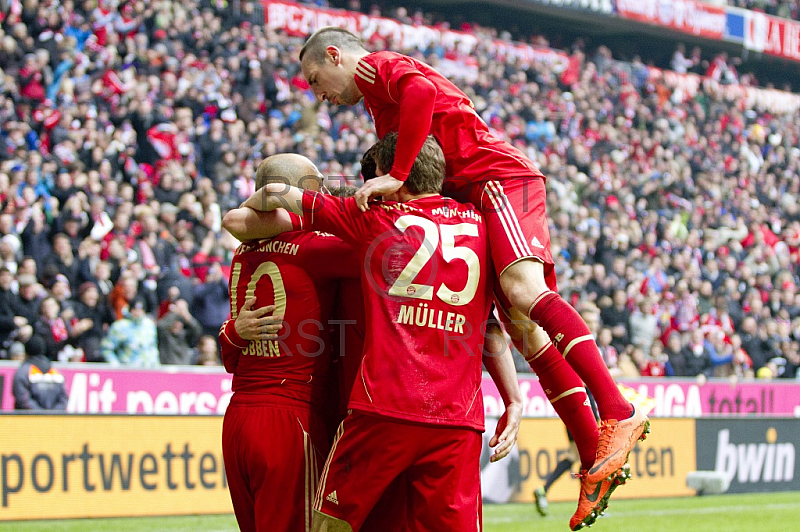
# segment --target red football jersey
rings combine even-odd
[[[517,149],[492,134],[486,124],[475,111],[472,103],[466,95],[451,82],[428,65],[405,55],[384,51],[369,54],[360,60],[355,79],[356,85],[363,94],[365,106],[373,119],[378,137],[383,138],[387,133],[399,131],[400,114],[398,83],[406,76],[422,75],[435,86],[437,91],[434,104],[430,134],[434,136],[443,150],[446,162],[446,180],[445,185],[448,190],[458,190],[473,183],[491,180],[502,180],[509,177],[544,176],[533,163]]]
[[[300,231],[286,233],[274,238],[244,243],[237,250],[232,262],[230,280],[231,317],[223,326],[220,333],[223,363],[227,371],[233,374],[233,391],[240,395],[274,394],[319,403],[322,399],[330,364],[330,348],[328,338],[329,319],[338,280],[344,278],[358,278],[360,265],[353,259],[353,250],[334,235]],[[277,340],[245,342],[235,331],[234,320],[249,297],[257,298],[253,309],[275,304],[275,314],[284,315],[284,325]]]
[[[365,315],[363,294],[360,279],[350,279],[342,280],[339,284],[331,321],[334,326],[332,344],[335,360],[339,370],[339,381],[338,386],[340,401],[339,415],[343,416],[346,410],[349,398],[360,367],[366,333],[365,326]]]
[[[480,390],[482,351],[486,318],[489,314],[493,281],[485,226],[482,215],[473,207],[438,195],[401,203],[390,202],[374,203],[368,212],[361,213],[353,198],[342,199],[306,191],[303,198],[305,226],[334,233],[354,248],[361,263],[366,332],[364,354],[350,398],[350,408],[411,421],[483,429],[483,408]]]

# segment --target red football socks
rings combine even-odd
[[[632,413],[632,406],[620,393],[601,356],[592,334],[578,312],[555,292],[544,292],[531,306],[527,315],[546,331],[555,347],[583,381],[595,397],[601,419],[627,419]]]
[[[580,379],[554,346],[549,343],[526,359],[539,378],[540,383],[549,401],[574,438],[581,459],[581,469],[590,469],[595,462],[599,435],[598,426],[583,384]]]

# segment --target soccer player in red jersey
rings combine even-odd
[[[346,415],[347,400],[354,384],[360,364],[365,334],[363,297],[359,277],[345,278],[339,281],[331,317],[331,352],[334,363],[331,367],[331,381],[326,402],[329,406],[325,411],[325,424],[328,434],[328,448],[336,428]],[[285,232],[296,230],[302,227],[302,218],[281,209],[267,213],[244,208],[230,210],[223,221],[223,226],[239,240],[244,241],[275,237]],[[400,478],[385,492],[365,522],[362,530],[366,532],[406,532],[405,478]],[[275,305],[252,310],[243,308],[238,317],[243,329],[248,329],[260,339],[275,340],[280,326],[280,316],[266,316],[275,311]],[[354,196],[356,190],[353,186],[329,190],[333,194],[342,197]],[[231,345],[229,351],[236,352]],[[505,430],[512,430],[506,425]]]
[[[359,279],[341,279],[331,322],[335,325],[339,336],[332,338],[332,345],[339,372],[340,404],[345,407],[359,370],[365,335],[363,296]],[[496,461],[508,455],[516,440],[521,412],[521,398],[510,352],[499,328],[495,324],[490,324],[485,346],[484,363],[502,396],[506,409],[489,444],[495,448],[491,460]],[[269,212],[262,212],[240,207],[229,212],[223,221],[223,226],[242,241],[258,238],[267,238],[302,227],[302,220],[282,209]],[[365,532],[403,532],[408,529],[406,514],[406,476],[400,476],[387,488],[368,516],[361,529]],[[362,175],[365,180],[375,177],[376,164],[369,150],[362,159]],[[352,197],[357,189],[353,187],[343,187],[338,189],[332,189],[331,193],[340,197]],[[337,415],[336,426],[346,415],[342,409]],[[258,331],[263,330],[264,322],[260,322]]]
[[[547,397],[577,440],[582,466],[581,499],[570,525],[575,529],[592,523],[599,504],[590,504],[599,485],[605,502],[636,440],[650,427],[646,415],[622,397],[598,352],[591,333],[574,308],[558,295],[545,208],[545,177],[519,150],[492,135],[466,95],[431,67],[412,58],[391,52],[368,53],[356,35],[339,28],[323,28],[312,34],[300,52],[301,69],[318,99],[338,105],[354,105],[363,99],[380,139],[390,132],[398,132],[397,155],[388,173],[366,183],[356,196],[360,209],[365,210],[370,197],[392,194],[401,187],[427,135],[432,134],[444,150],[447,165],[444,192],[457,199],[474,203],[485,217],[496,271],[500,282],[500,298],[507,324],[519,325],[518,316],[534,323],[514,328],[527,330],[509,331],[540,378]],[[584,382],[596,397],[602,422],[599,433],[580,380]]]
[[[331,361],[327,333],[327,327],[337,280],[358,275],[358,263],[353,260],[352,250],[333,235],[294,231],[270,239],[249,241],[242,244],[233,257],[230,280],[231,317],[220,329],[223,365],[233,376],[233,395],[223,421],[223,453],[233,505],[240,529],[244,531],[309,531],[312,505],[320,469],[329,450],[329,439],[323,416],[327,392],[326,381]],[[298,155],[277,155],[266,159],[258,168],[257,179],[263,186],[273,176],[281,176],[293,184],[304,184],[310,189],[319,189],[318,171],[310,161]],[[275,335],[273,323],[282,319],[281,335]]]
[[[422,147],[405,186],[362,215],[354,198],[341,199],[269,184],[244,204],[267,212],[283,206],[304,216],[306,228],[333,232],[354,248],[363,264],[362,281],[366,311],[366,333],[364,354],[349,403],[351,413],[340,426],[319,484],[313,530],[357,530],[389,484],[400,475],[407,475],[409,528],[432,530],[480,530],[481,508],[479,465],[483,411],[480,383],[486,317],[489,311],[494,278],[488,258],[488,240],[482,215],[470,206],[440,196],[445,163],[441,149],[431,137]],[[379,168],[388,168],[394,155],[396,135],[384,137],[375,153]]]

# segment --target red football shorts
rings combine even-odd
[[[407,532],[411,530],[407,521],[407,501],[408,487],[406,475],[401,475],[389,485],[373,508],[361,527],[361,532]]]
[[[469,200],[480,209],[486,220],[493,261],[498,277],[511,265],[521,260],[531,258],[544,264],[545,282],[551,290],[556,291],[556,276],[550,246],[550,238],[546,210],[546,194],[544,178],[509,178],[502,180],[484,182],[481,189],[471,192]]]
[[[324,522],[330,518],[347,522],[354,532],[362,530],[366,518],[389,486],[394,490],[398,489],[397,479],[405,476],[407,530],[432,531],[451,531],[468,532],[482,530],[480,474],[481,433],[470,429],[406,423],[384,417],[368,415],[355,411],[341,423],[320,479],[315,502],[314,529],[324,529]]]
[[[238,403],[234,393],[234,399],[227,409],[223,421],[222,444],[224,461],[233,505],[239,528],[244,532],[307,532],[310,528],[314,496],[320,471],[329,448],[323,417],[311,411],[310,405],[298,401],[277,397],[262,399],[255,405]]]

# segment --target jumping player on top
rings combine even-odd
[[[518,332],[509,331],[540,380],[547,397],[576,439],[581,459],[581,489],[578,508],[569,525],[576,530],[593,523],[621,478],[623,467],[635,442],[649,430],[649,419],[621,396],[599,353],[590,331],[577,312],[556,293],[556,281],[545,208],[545,178],[535,165],[514,147],[492,135],[466,95],[433,68],[410,57],[391,52],[368,53],[357,36],[345,30],[331,27],[318,30],[307,40],[300,53],[301,68],[317,99],[337,105],[354,105],[363,99],[380,139],[390,132],[398,132],[397,151],[391,171],[364,184],[355,197],[361,210],[367,210],[370,198],[394,194],[403,184],[422,145],[430,133],[443,149],[447,169],[443,193],[479,207],[486,220],[493,262],[499,277],[501,306],[507,322]],[[601,421],[599,432],[581,381],[585,382],[597,400]]]

